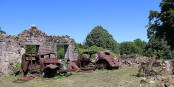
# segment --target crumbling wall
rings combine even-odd
[[[4,34],[0,34],[0,73],[7,74],[12,70],[9,69],[9,65],[10,61],[12,64],[14,61],[19,62],[21,61],[22,54],[26,52],[22,52],[24,51],[17,41],[18,37]]]
[[[33,26],[27,30],[25,30],[20,34],[18,35],[19,39],[19,43],[24,46],[25,45],[39,45],[39,52],[55,52],[56,54],[57,50],[57,45],[65,45],[65,59],[71,59],[69,60],[73,61],[77,60],[77,56],[78,56],[77,52],[75,50],[75,46],[73,42],[72,42],[70,37],[68,36],[54,36],[56,35],[52,36],[52,35],[49,36],[42,31],[38,30],[36,26]]]
[[[16,61],[20,62],[23,54],[25,53],[24,46],[27,45],[35,45],[39,46],[38,52],[53,52],[57,53],[57,45],[65,45],[65,57],[66,59],[70,59],[70,61],[74,61],[77,60],[78,55],[75,49],[75,44],[72,42],[70,37],[68,36],[54,36],[50,35],[50,36],[46,34],[42,31],[38,30],[36,26],[32,25],[31,28],[28,29],[23,31],[22,33],[18,34],[18,36],[13,36],[4,34],[0,34],[0,74],[2,73],[7,74],[11,71],[8,69],[9,63],[10,62]]]

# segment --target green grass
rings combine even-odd
[[[55,78],[45,78],[39,77],[39,76],[34,79],[24,83],[14,83],[12,82],[21,76],[3,76],[0,80],[0,87],[116,87],[120,86],[125,87],[129,86],[138,87],[140,86],[140,79],[142,78],[138,78],[134,76],[131,76],[131,74],[135,74],[138,73],[138,69],[134,68],[121,68],[123,69],[113,70],[98,70],[94,71],[91,73],[76,72],[72,72],[72,75],[68,76],[69,77]]]

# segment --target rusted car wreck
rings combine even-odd
[[[22,59],[21,68],[25,76],[28,72],[35,73],[40,73],[44,72],[47,73],[47,71],[50,72],[48,71],[50,70],[46,70],[49,68],[55,71],[58,70],[60,70],[60,64],[57,59],[56,54],[57,53],[45,52],[40,52],[36,53],[26,53],[24,54]]]
[[[84,52],[80,55],[80,56],[77,61],[77,65],[78,65],[80,69],[84,70],[97,69],[103,68],[107,69],[111,69],[120,67],[117,62],[112,56],[109,52],[103,51],[86,51]]]
[[[25,53],[22,58],[21,68],[23,73],[25,77],[22,77],[21,80],[27,80],[28,78],[32,78],[30,74],[30,76],[26,76],[28,72],[32,73],[37,73],[45,75],[45,76],[50,75],[54,75],[58,73],[65,73],[70,71],[74,71],[85,72],[92,70],[104,68],[107,69],[111,69],[120,67],[115,59],[111,57],[113,56],[108,52],[104,51],[86,51],[81,54],[77,61],[72,61],[68,60],[66,61],[68,66],[68,68],[67,69],[63,69],[60,62],[58,60],[56,56],[56,53],[52,52],[45,52],[29,53]]]

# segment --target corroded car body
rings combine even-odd
[[[60,64],[58,60],[57,61],[56,53],[46,52],[38,52],[34,53],[25,53],[22,58],[21,68],[24,73],[25,76],[28,72],[35,73],[41,73],[47,70],[47,69],[51,69],[55,70],[56,73],[60,68]]]
[[[117,62],[112,56],[109,52],[103,51],[86,51],[84,52],[80,55],[80,56],[77,61],[77,66],[78,64],[79,68],[83,70],[84,69],[93,69],[102,68],[111,69],[120,67]],[[89,63],[90,65],[92,66],[88,67]],[[92,58],[93,56],[93,60]]]

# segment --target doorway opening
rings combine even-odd
[[[65,55],[65,45],[57,45],[57,59],[64,59]]]

